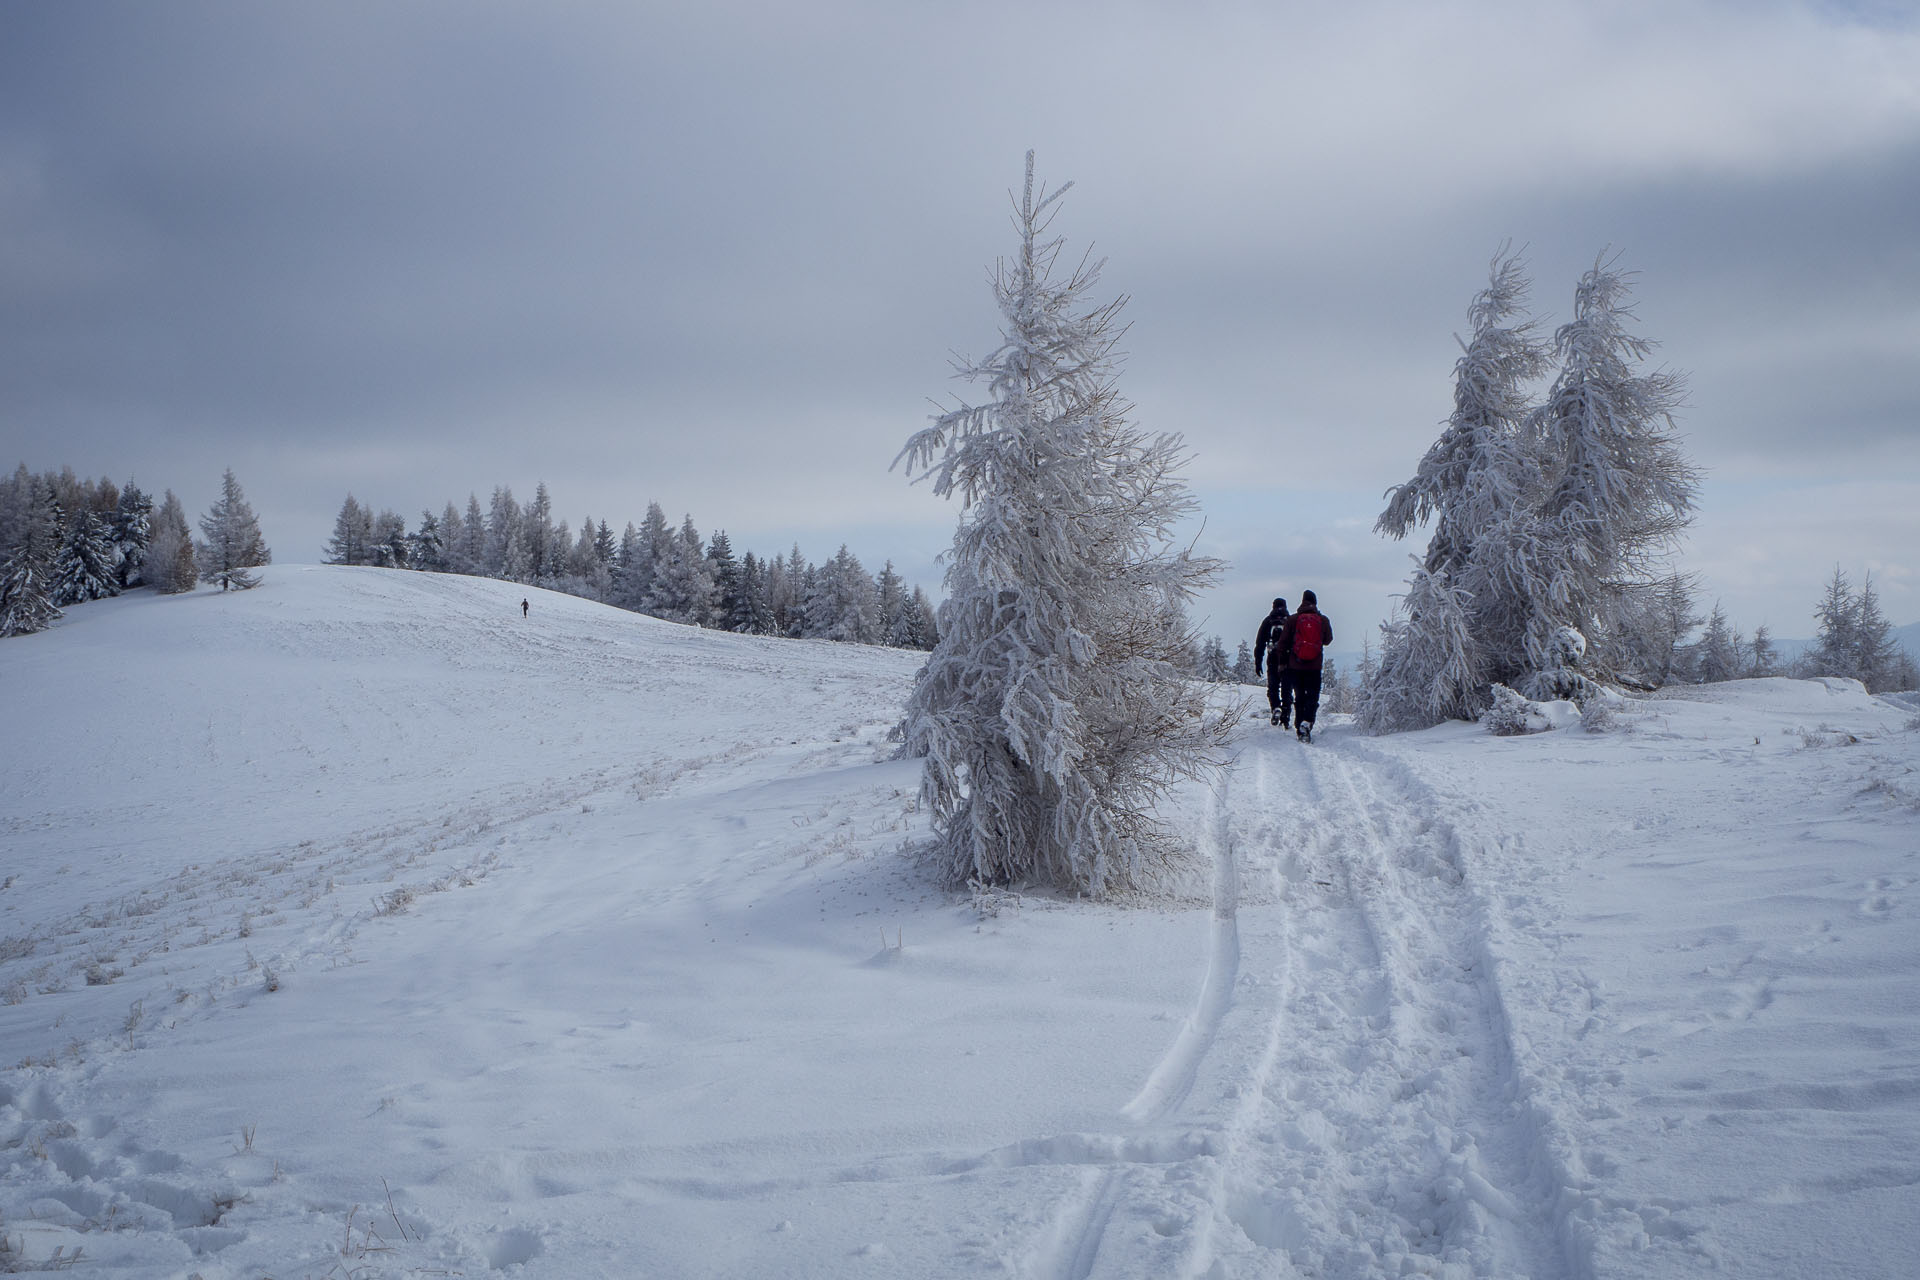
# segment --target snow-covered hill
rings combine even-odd
[[[274,566],[257,592],[128,598],[77,607],[50,633],[0,643],[0,1238],[0,1268],[82,1257],[82,1273],[116,1276],[950,1276],[1906,1276],[1920,1227],[1920,708],[1837,682],[1739,682],[1629,706],[1615,732],[1497,740],[1464,725],[1372,741],[1331,723],[1311,749],[1252,719],[1220,787],[1187,792],[1180,812],[1202,860],[1167,898],[1101,906],[1010,894],[951,895],[925,883],[907,850],[923,832],[913,764],[886,759],[915,654],[697,632],[506,583],[356,569]]]

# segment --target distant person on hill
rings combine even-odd
[[[1296,735],[1301,742],[1309,742],[1320,699],[1324,650],[1334,637],[1329,619],[1318,611],[1316,594],[1309,590],[1302,593],[1299,610],[1287,619],[1283,627],[1276,655],[1270,658],[1270,665],[1285,660],[1290,672],[1295,700]]]
[[[1260,675],[1263,657],[1267,667],[1267,690],[1272,724],[1285,726],[1289,723],[1294,702],[1294,688],[1288,666],[1278,646],[1280,634],[1289,614],[1284,597],[1274,599],[1271,611],[1260,623],[1254,647],[1254,668],[1256,676]]]
[[[527,617],[529,612],[529,599],[523,598],[521,605],[523,613],[523,618]]]

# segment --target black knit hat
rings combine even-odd
[[[1301,596],[1301,606],[1304,608],[1308,606],[1313,606],[1317,607],[1317,598],[1315,594],[1312,590],[1304,590]]]
[[[1284,612],[1287,608],[1286,600],[1282,597],[1276,597],[1273,602],[1273,608]]]

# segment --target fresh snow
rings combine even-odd
[[[1910,1276],[1920,1232],[1920,706],[1839,681],[1739,681],[1626,704],[1612,731],[1497,738],[1465,724],[1370,740],[1328,716],[1310,746],[1249,717],[1220,785],[1183,791],[1175,814],[1199,857],[1164,896],[1105,903],[937,889],[921,870],[917,767],[889,745],[919,654],[701,632],[502,582],[365,569],[275,565],[253,592],[124,597],[75,607],[48,633],[0,642],[0,1238],[0,1271],[80,1260],[74,1274],[135,1277],[694,1276],[1363,1277]]]

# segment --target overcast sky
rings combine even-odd
[[[959,392],[948,361],[997,344],[987,270],[1013,243],[1006,210],[1029,146],[1049,182],[1076,181],[1054,230],[1108,258],[1105,288],[1131,297],[1123,389],[1143,426],[1184,434],[1206,520],[1199,546],[1234,566],[1200,608],[1207,632],[1248,636],[1271,596],[1313,586],[1349,641],[1386,615],[1415,549],[1371,533],[1385,488],[1408,477],[1449,411],[1456,333],[1499,245],[1526,245],[1538,316],[1564,321],[1578,275],[1609,245],[1636,271],[1639,329],[1693,388],[1680,427],[1707,483],[1681,560],[1742,626],[1798,637],[1832,568],[1872,573],[1894,622],[1920,620],[1920,18],[1910,3],[1228,3],[539,3],[113,4],[10,0],[0,18],[0,460],[173,488],[196,513],[234,467],[281,562],[317,561],[345,494],[409,517],[506,483],[524,501],[544,479],[563,518],[638,522],[650,500],[763,554],[797,543],[816,562],[845,542],[873,570],[888,556],[933,592],[957,511],[888,468],[906,437]]]

